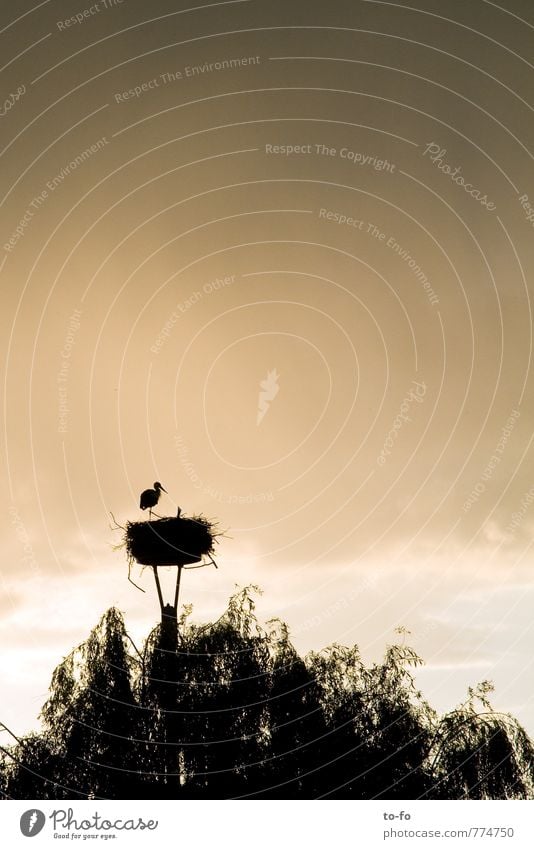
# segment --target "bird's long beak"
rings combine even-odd
[[[161,487],[162,491],[163,491],[168,494],[166,489],[162,486]]]

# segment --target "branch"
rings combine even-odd
[[[119,524],[115,518],[113,513],[110,510],[110,515],[113,519],[114,525],[110,525],[110,529],[112,530],[116,530],[121,529],[121,530],[126,531],[126,527],[123,526]]]
[[[131,570],[132,562],[131,557],[128,562],[128,581],[133,584],[136,588],[144,593],[146,592],[146,591],[135,583],[131,578]]]
[[[144,663],[143,655],[141,654],[130,635],[125,631],[125,635],[132,645],[137,654],[141,660],[142,663]]]
[[[22,746],[24,745],[21,739],[20,739],[2,722],[0,722],[0,728],[5,730],[6,731],[16,740],[18,744]]]
[[[16,757],[8,750],[1,746],[0,747],[0,751],[4,753],[7,756],[11,758],[17,763],[21,764],[21,761]]]
[[[433,773],[437,761],[443,750],[444,745],[457,731],[459,727],[482,717],[484,722],[486,717],[495,717],[502,721],[510,722],[513,726],[515,723],[512,717],[507,714],[501,712],[497,712],[492,710],[479,713],[473,713],[473,715],[465,718],[457,723],[441,741],[439,745],[436,753],[430,765],[430,772]],[[429,754],[439,733],[439,724],[438,728],[428,747]]]

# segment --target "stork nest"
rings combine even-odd
[[[157,566],[186,565],[200,561],[203,555],[211,555],[214,550],[214,543],[220,534],[215,525],[202,515],[188,517],[171,517],[148,521],[130,522],[126,524],[124,541],[129,558],[142,565]]]

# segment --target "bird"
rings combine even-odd
[[[151,519],[152,513],[152,508],[156,506],[160,497],[161,491],[167,492],[161,484],[162,483],[156,481],[153,486],[153,489],[148,489],[142,492],[140,498],[140,509],[142,510],[149,509],[149,516]]]

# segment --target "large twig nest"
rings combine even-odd
[[[205,555],[212,554],[215,540],[218,534],[212,523],[202,516],[194,516],[190,518],[181,517],[164,518],[152,521],[128,522],[125,531],[125,543],[129,557],[142,565],[156,566],[185,565],[197,562]]]

